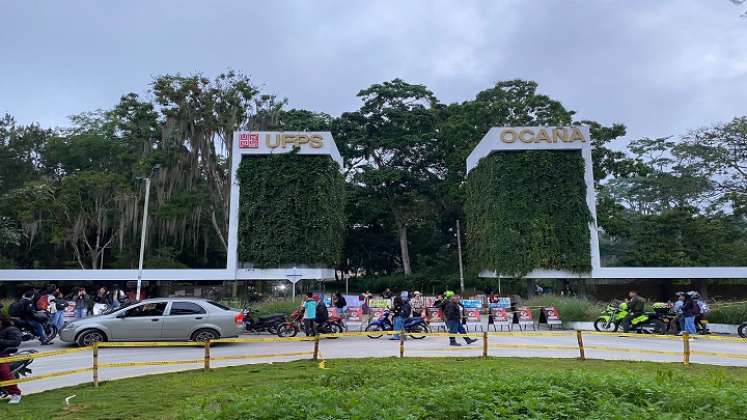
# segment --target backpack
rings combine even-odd
[[[346,300],[344,296],[340,296],[340,297],[338,300],[338,307],[342,307],[340,308],[347,306],[347,304]]]
[[[49,306],[49,299],[48,295],[44,294],[45,295],[40,296],[38,300],[36,302],[36,306],[37,310],[48,310]]]

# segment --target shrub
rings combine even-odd
[[[555,306],[558,310],[563,321],[594,321],[604,309],[606,305],[585,297],[564,297],[552,295],[543,295],[532,298],[524,303],[528,306]],[[538,316],[539,310],[535,310],[535,316]]]
[[[713,323],[736,324],[747,322],[747,303],[736,304],[727,302],[715,303],[711,304],[711,310],[707,316],[708,321]]]

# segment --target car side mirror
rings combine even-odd
[[[125,318],[126,316],[126,312],[124,311],[116,315],[116,318],[121,319]]]

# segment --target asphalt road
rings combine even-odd
[[[682,340],[672,339],[584,335],[586,357],[592,359],[657,361],[662,362],[681,362],[683,346]],[[488,341],[490,356],[505,357],[537,357],[578,358],[577,337],[572,331],[553,335],[527,336],[515,335],[491,336]],[[250,355],[267,355],[275,353],[309,352],[304,355],[238,360],[212,361],[212,367],[257,363],[279,362],[311,358],[313,342],[257,342],[253,343],[225,343],[212,346],[211,356]],[[321,356],[325,359],[375,357],[399,357],[399,342],[389,340],[386,336],[376,340],[363,337],[344,337],[336,339],[323,339],[320,343]],[[100,350],[99,363],[162,361],[193,359],[203,359],[203,347],[155,347],[151,348],[104,348]],[[689,360],[694,363],[734,366],[747,366],[747,341],[710,340],[703,338],[694,338],[690,345],[693,354]],[[428,337],[421,340],[407,340],[405,344],[405,357],[481,356],[482,352],[482,341],[467,346],[461,339],[462,347],[449,347],[447,337]],[[89,367],[93,364],[90,350],[47,358],[36,359],[32,365],[35,376],[58,371]],[[101,381],[159,373],[201,368],[201,363],[184,365],[120,367],[100,369],[99,376]],[[20,384],[25,393],[33,393],[92,381],[91,371],[85,373]],[[59,343],[42,347],[36,342],[24,343],[23,348],[35,348],[43,352],[74,347]],[[698,354],[698,351],[740,354],[742,358],[727,358],[720,355]],[[643,353],[638,350],[675,352],[679,354]],[[537,346],[559,347],[550,349],[537,348]]]

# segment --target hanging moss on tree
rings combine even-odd
[[[489,269],[510,277],[520,277],[537,268],[566,270],[573,272],[589,272],[591,268],[589,231],[588,226],[591,216],[586,203],[586,189],[584,177],[584,160],[578,151],[522,151],[496,153],[484,158],[468,175],[465,209],[467,226],[467,239],[468,257],[475,270]]]
[[[344,225],[344,203],[345,183],[336,163],[327,156],[311,156],[292,154],[279,154],[264,156],[244,156],[238,171],[240,189],[239,260],[252,263],[259,268],[299,265],[334,267],[339,264],[342,252]]]

